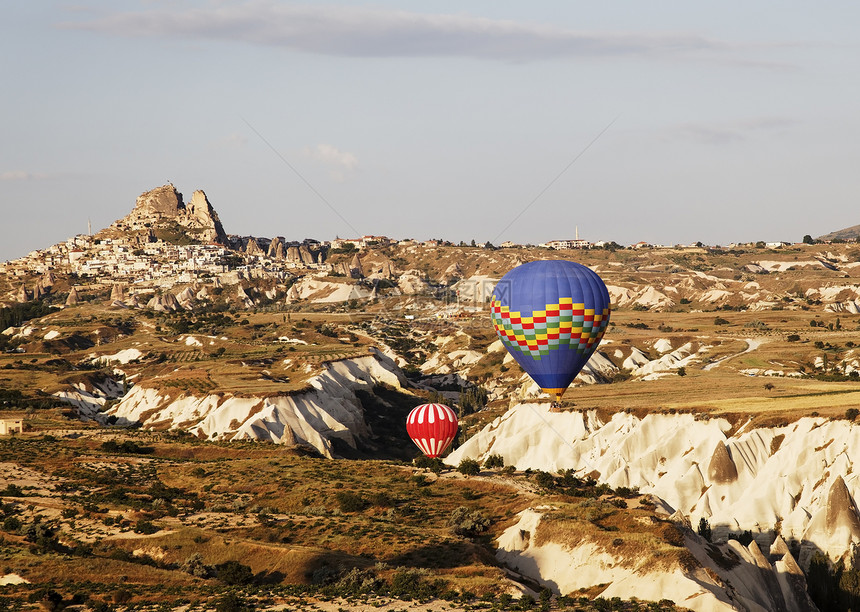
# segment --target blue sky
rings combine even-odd
[[[860,11],[857,3],[759,2],[612,2],[271,2],[137,1],[7,3],[0,27],[0,207],[0,260],[10,259],[86,231],[88,218],[97,229],[128,213],[139,193],[170,181],[187,196],[204,188],[229,233],[325,239],[371,233],[402,237],[532,242],[573,236],[576,225],[585,239],[668,243],[797,240],[859,223],[860,171],[860,51],[855,33]]]

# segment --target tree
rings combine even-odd
[[[711,541],[712,533],[711,527],[709,523],[705,517],[701,517],[699,523],[697,531],[700,536],[701,536],[709,542]]]
[[[802,242],[805,244],[814,244],[814,239],[808,234],[803,236]]]
[[[216,574],[217,578],[222,582],[229,585],[240,585],[250,583],[253,579],[253,573],[250,567],[235,560],[230,560],[215,566]]]
[[[554,489],[556,485],[555,479],[552,475],[547,472],[539,470],[536,474],[535,481],[541,488],[546,489]]]
[[[474,476],[480,473],[480,466],[476,460],[468,458],[463,458],[457,468],[459,472],[467,476]]]
[[[497,468],[503,468],[505,465],[504,459],[501,455],[497,454],[491,454],[484,460],[484,468],[490,469]]]

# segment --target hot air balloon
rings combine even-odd
[[[508,351],[544,392],[552,394],[557,402],[598,346],[609,323],[610,300],[606,286],[597,274],[581,264],[563,260],[541,260],[527,263],[510,270],[497,284],[491,300],[491,316],[495,330]]]
[[[456,435],[458,427],[458,419],[453,410],[447,406],[440,404],[423,404],[414,408],[407,417],[407,431],[410,437],[426,456],[433,458],[438,457],[450,444]]]

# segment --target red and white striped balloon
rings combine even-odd
[[[457,432],[458,426],[458,419],[453,410],[447,406],[440,404],[424,404],[414,408],[407,417],[407,433],[424,454],[431,458],[438,457],[452,442]]]

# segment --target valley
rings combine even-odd
[[[531,246],[487,247],[382,239],[331,244],[227,235],[202,190],[187,204],[167,185],[140,196],[132,214],[93,236],[80,237],[3,265],[0,276],[0,419],[23,430],[0,438],[3,568],[0,601],[11,610],[41,605],[111,609],[381,609],[847,610],[860,596],[853,584],[860,533],[857,429],[860,395],[860,247],[854,243],[713,247],[550,249]],[[538,259],[571,259],[587,265],[604,279],[612,300],[611,321],[601,345],[557,406],[531,381],[495,336],[487,305],[498,280],[514,266]],[[447,403],[460,415],[460,432],[444,461],[421,460],[403,425],[409,410],[423,402]]]

